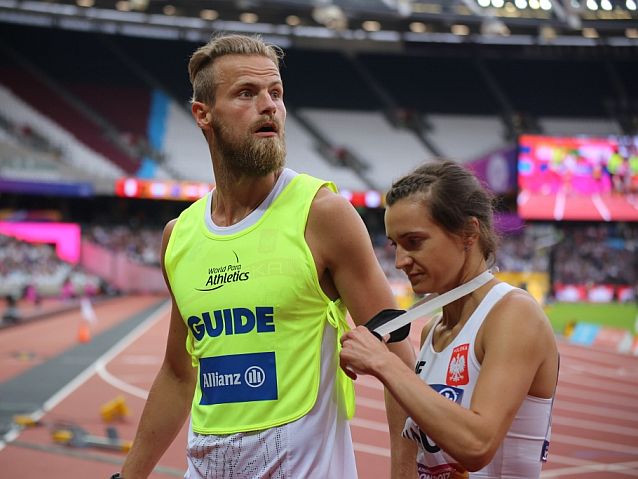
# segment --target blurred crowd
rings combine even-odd
[[[61,296],[67,298],[85,295],[92,295],[97,293],[101,287],[100,278],[85,271],[81,267],[65,262],[57,256],[54,246],[49,244],[34,244],[25,242],[12,237],[0,234],[0,294],[4,297],[10,296],[16,298],[28,297],[34,301],[43,296]]]
[[[570,224],[563,225],[532,223],[517,231],[503,236],[494,262],[500,271],[527,273],[536,272],[547,273],[552,283],[573,284],[599,284],[636,286],[638,278],[638,226],[628,223],[580,225]],[[78,296],[95,293],[105,287],[101,279],[85,271],[80,266],[68,264],[57,257],[53,244],[31,244],[0,234],[0,294],[24,297],[29,290],[31,295],[49,295]],[[83,227],[83,238],[113,253],[124,253],[135,262],[149,266],[159,266],[162,231],[158,228],[121,225],[92,225]],[[372,236],[375,252],[386,275],[392,281],[405,281],[405,275],[395,268],[394,250],[383,234],[373,232]]]
[[[635,285],[638,278],[638,228],[630,227],[626,224],[599,224],[579,228],[569,227],[563,228],[561,241],[554,247],[552,260],[554,281],[562,283],[585,283],[623,285]]]
[[[598,224],[570,224],[530,223],[519,231],[511,232],[501,237],[495,260],[495,266],[501,271],[523,273],[540,272],[549,274],[552,283],[571,284],[599,284],[636,286],[638,279],[638,225],[630,223]],[[403,274],[394,267],[394,250],[382,236],[373,236],[376,253],[387,276],[392,279],[401,279]]]
[[[550,245],[554,242],[557,233],[551,228],[531,226],[517,233],[501,237],[494,265],[501,271],[524,272],[549,272]],[[375,245],[375,251],[385,273],[391,279],[404,279],[405,275],[395,268],[395,254],[394,249],[382,235],[373,236],[373,241]]]
[[[87,227],[83,231],[84,239],[88,240],[113,252],[122,252],[127,254],[129,258],[146,265],[159,266],[160,262],[161,239],[162,231],[156,228],[141,228],[124,225],[107,226],[101,225],[92,225]]]
[[[637,281],[638,259],[638,227],[627,223],[581,225],[569,224],[558,226],[548,223],[532,223],[519,230],[503,235],[495,259],[495,265],[500,271],[523,272],[545,272],[551,275],[552,282],[569,283],[601,283],[634,285]],[[115,227],[93,226],[85,229],[85,238],[115,252],[126,252],[131,259],[147,265],[158,265],[161,245],[161,233],[160,229],[132,227],[120,225]],[[382,234],[373,234],[372,238],[376,254],[387,277],[392,280],[403,280],[405,275],[394,267],[394,249]]]

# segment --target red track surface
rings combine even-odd
[[[534,194],[527,191],[523,191],[519,194],[518,203],[519,216],[526,219],[549,220],[580,220],[603,221],[638,221],[638,197],[630,201],[630,196],[620,196],[611,194],[586,196],[561,194],[553,195]]]
[[[162,309],[146,326],[141,335],[130,335],[110,360],[99,362],[94,373],[84,382],[60,395],[59,400],[42,418],[43,425],[24,430],[0,451],[0,469],[2,477],[23,479],[60,478],[80,479],[105,477],[118,470],[123,454],[94,448],[74,448],[58,445],[52,441],[49,427],[59,421],[73,422],[97,436],[105,436],[105,427],[99,412],[102,405],[118,396],[123,396],[131,414],[123,421],[114,423],[122,439],[132,439],[148,390],[162,359],[168,322],[168,309]],[[544,468],[542,477],[613,479],[638,476],[638,358],[561,343],[562,364],[554,415],[554,423],[550,459]],[[0,331],[0,382],[5,380],[75,345],[79,312],[72,312]],[[357,411],[352,427],[360,479],[374,479],[388,477],[389,450],[381,384],[372,378],[363,377],[357,381]],[[108,328],[157,301],[156,297],[120,298],[95,307],[99,320],[93,334]],[[152,478],[180,477],[185,465],[184,455],[185,433],[185,428],[159,463],[165,471],[153,473]],[[412,339],[416,341],[420,327],[413,327]]]

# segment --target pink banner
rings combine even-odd
[[[122,292],[131,293],[168,293],[161,270],[159,267],[144,265],[134,261],[124,252],[116,253],[88,241],[82,241],[82,265],[86,270],[103,278]]]
[[[31,243],[40,243],[55,244],[58,257],[63,260],[73,264],[79,263],[80,255],[81,231],[80,225],[73,223],[43,222],[0,222],[0,233],[5,235],[14,237],[20,240]]]

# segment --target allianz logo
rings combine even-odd
[[[252,388],[257,388],[264,384],[266,377],[265,371],[260,366],[250,366],[243,374],[239,373],[225,373],[213,372],[203,373],[201,380],[203,388],[235,386],[240,386],[245,383],[248,386]]]

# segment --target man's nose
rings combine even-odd
[[[261,114],[267,114],[271,115],[275,113],[277,109],[277,105],[271,96],[269,92],[264,92],[259,94],[258,99],[258,109]]]

